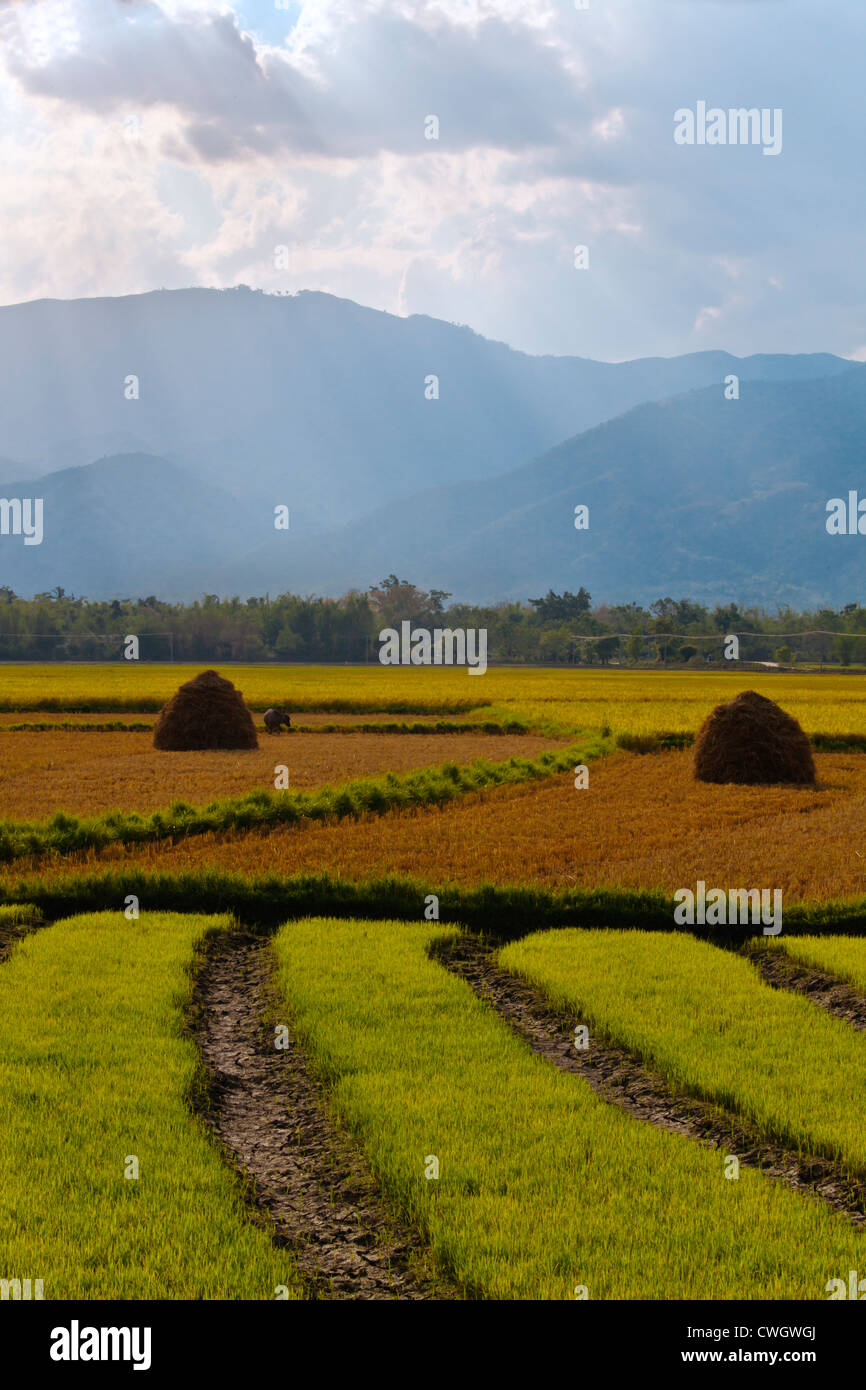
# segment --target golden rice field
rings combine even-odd
[[[477,711],[479,717],[524,717],[569,731],[609,726],[615,732],[695,731],[713,705],[748,687],[779,701],[811,733],[866,734],[866,676],[737,672],[536,669],[498,667],[473,677],[465,669],[396,667],[236,666],[221,664],[220,670],[236,683],[254,712],[280,702],[290,709],[325,711],[334,708],[365,710]],[[108,665],[6,666],[0,678],[0,708],[8,712],[99,709],[132,711],[158,707],[201,666],[115,664]]]
[[[172,845],[165,843],[65,858],[55,872],[122,863],[153,871],[182,872],[207,867],[253,875],[328,872],[349,880],[397,873],[437,884],[533,884],[554,890],[581,887],[659,888],[671,890],[703,879],[710,886],[770,885],[783,889],[786,901],[866,895],[866,757],[858,754],[817,754],[819,782],[817,789],[710,786],[692,781],[688,751],[640,756],[620,751],[591,765],[589,790],[577,791],[569,775],[474,794],[440,809],[423,809],[257,832],[208,835]],[[3,871],[14,879],[29,867],[20,861]]]
[[[533,756],[555,740],[530,735],[325,733],[262,736],[258,750],[175,752],[155,750],[150,733],[49,731],[6,733],[0,745],[0,819],[45,820],[58,809],[80,816],[115,810],[149,812],[181,800],[192,805],[204,805],[223,798],[243,795],[256,788],[274,788],[276,766],[288,767],[289,788],[304,790],[389,771],[403,772],[457,758],[460,762],[482,757],[500,761],[515,755]]]
[[[866,895],[866,846],[860,847],[866,808],[866,755],[818,753],[819,788],[710,787],[692,782],[688,751],[639,756],[620,751],[592,766],[590,791],[576,791],[568,774],[462,798],[448,806],[260,831],[214,834],[68,857],[60,863],[18,860],[1,871],[5,877],[127,862],[150,870],[185,871],[211,867],[257,875],[329,872],[350,879],[398,873],[441,884],[530,883],[554,889],[574,887],[673,888],[701,879],[727,884],[771,883],[795,899]],[[254,714],[279,701],[292,710],[297,724],[419,721],[461,708],[463,720],[520,718],[541,731],[530,735],[466,734],[296,733],[271,739],[261,734],[259,751],[168,753],[152,749],[150,733],[0,729],[0,820],[44,820],[59,810],[80,816],[114,810],[150,812],[180,801],[199,806],[274,785],[275,767],[285,762],[292,789],[305,790],[389,771],[397,773],[441,763],[535,755],[569,731],[610,729],[634,734],[695,730],[715,704],[750,686],[776,699],[812,733],[866,734],[866,685],[856,676],[495,669],[475,678],[463,670],[369,667],[220,667],[243,692]],[[111,666],[4,667],[0,673],[0,722],[152,722],[155,708],[199,667]]]

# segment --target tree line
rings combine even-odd
[[[393,574],[366,591],[354,590],[338,598],[282,594],[276,597],[224,598],[211,594],[191,603],[169,603],[153,597],[93,601],[67,593],[62,587],[23,600],[7,586],[0,587],[0,660],[121,660],[126,636],[137,635],[141,660],[218,661],[376,662],[379,632],[407,620],[417,627],[486,628],[489,662],[567,665],[704,665],[723,661],[726,637],[738,634],[740,660],[851,666],[866,662],[866,609],[854,601],[837,610],[799,611],[786,606],[773,611],[731,603],[711,608],[688,599],[659,598],[649,606],[594,604],[587,589],[486,606],[451,603],[448,591],[422,589]]]

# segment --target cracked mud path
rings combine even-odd
[[[866,1030],[866,997],[844,981],[811,965],[805,965],[779,951],[758,947],[745,947],[743,952],[756,968],[764,980],[773,987],[803,995],[817,1006],[859,1030]]]
[[[858,1226],[866,1226],[866,1183],[843,1173],[837,1165],[820,1156],[804,1154],[760,1137],[738,1118],[706,1102],[672,1093],[663,1078],[646,1068],[634,1055],[622,1049],[590,1040],[588,1051],[578,1051],[574,1046],[572,1021],[549,1005],[542,994],[530,984],[498,968],[492,959],[498,944],[489,946],[463,936],[452,946],[437,951],[435,958],[470,985],[536,1052],[561,1069],[584,1077],[599,1097],[643,1121],[737,1156],[742,1165],[759,1169],[766,1177],[782,1181],[797,1191],[819,1197]]]
[[[7,960],[16,944],[32,933],[51,924],[41,921],[30,923],[10,923],[0,928],[0,965]]]
[[[265,1025],[274,962],[266,941],[241,934],[217,939],[196,976],[191,1023],[209,1081],[209,1096],[200,1114],[249,1182],[248,1196],[268,1219],[275,1240],[289,1247],[310,1294],[314,1299],[421,1300],[461,1297],[453,1285],[433,1271],[428,1246],[417,1233],[400,1227],[384,1204],[376,1183],[350,1139],[328,1114],[323,1088],[310,1074],[290,1028],[289,1048],[279,1051]]]

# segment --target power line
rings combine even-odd
[[[674,632],[648,632],[640,631],[615,633],[607,632],[592,634],[568,634],[570,641],[594,641],[615,638],[630,639],[638,636],[648,640],[663,639],[680,639],[686,642],[706,641],[711,642],[724,642],[730,635],[743,639],[751,638],[767,640],[783,638],[790,639],[821,636],[861,638],[866,639],[866,631],[860,631],[812,629],[793,633],[777,632],[731,631],[723,633],[705,634]],[[0,638],[14,638],[51,637],[61,641],[84,639],[123,642],[128,634],[138,637],[175,639],[191,634],[162,631],[151,632],[141,631],[131,634],[99,633],[77,630],[69,632],[45,632],[32,630],[12,633],[0,631]]]
[[[679,639],[685,642],[702,641],[711,641],[724,642],[728,637],[769,639],[826,636],[838,637],[842,636],[866,638],[866,631],[860,632],[825,630],[810,630],[796,633],[762,632],[740,632],[732,631],[721,634],[664,633],[636,631],[623,633],[569,634],[572,641],[595,641],[613,637],[624,638],[642,637],[648,639]]]

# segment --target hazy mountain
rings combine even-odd
[[[291,509],[293,529],[300,532],[341,524],[430,485],[496,477],[568,437],[639,404],[719,382],[731,371],[745,380],[801,379],[851,370],[851,363],[828,355],[736,358],[717,352],[615,364],[573,358],[531,357],[455,325],[424,317],[400,318],[317,292],[285,297],[244,290],[189,289],[124,297],[66,301],[44,300],[0,309],[0,453],[22,462],[2,471],[7,479],[83,465],[105,456],[147,453],[168,458],[206,480]],[[439,399],[425,399],[425,381],[439,377]],[[139,399],[126,399],[125,381],[137,376]]]
[[[104,459],[84,467],[59,471],[44,478],[6,483],[0,491],[3,498],[42,498],[42,543],[27,545],[23,535],[0,535],[0,580],[26,597],[62,585],[67,591],[91,597],[137,597],[152,594],[169,599],[223,590],[223,568],[227,552],[236,555],[238,535],[246,546],[251,535],[263,535],[274,520],[261,505],[214,487],[203,487],[199,479],[166,459],[146,454],[131,454]]]
[[[462,599],[492,600],[536,596],[548,590],[586,586],[597,599],[647,601],[664,594],[710,600],[738,598],[750,602],[839,605],[864,595],[866,536],[829,536],[826,530],[827,500],[857,488],[866,499],[866,367],[843,376],[796,383],[762,383],[749,386],[738,401],[727,401],[719,385],[661,403],[646,404],[564,443],[534,461],[490,482],[472,482],[436,489],[376,511],[362,521],[316,541],[295,537],[290,564],[271,540],[232,573],[230,589],[257,576],[262,587],[302,588],[337,593],[351,585],[365,587],[392,570],[420,585],[443,587]],[[574,530],[574,506],[589,506],[589,530]]]
[[[461,327],[424,317],[402,319],[317,292],[283,298],[242,289],[167,291],[115,299],[43,301],[0,309],[0,498],[43,498],[45,536],[40,546],[0,534],[0,580],[25,595],[57,586],[91,597],[148,594],[177,599],[209,592],[341,591],[375,582],[392,569],[468,598],[495,598],[584,583],[600,596],[656,595],[664,587],[690,592],[805,596],[830,583],[842,556],[827,550],[795,558],[772,518],[811,536],[812,509],[856,473],[864,367],[828,355],[731,357],[717,352],[616,364],[522,354]],[[575,533],[571,515],[577,501],[592,505],[590,532]],[[723,401],[723,381],[732,372],[741,379],[741,400]],[[290,507],[291,531],[274,531],[274,506]],[[425,380],[436,374],[440,398],[425,399]],[[139,399],[126,399],[125,381],[138,377]]]

